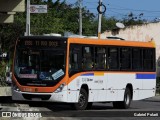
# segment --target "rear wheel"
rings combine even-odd
[[[129,88],[127,87],[124,94],[124,100],[123,101],[113,102],[113,105],[115,108],[126,109],[130,107],[131,101],[132,100],[131,97],[131,92]]]
[[[78,100],[78,103],[74,103],[73,106],[74,109],[79,110],[85,110],[87,108],[88,102],[88,95],[85,89],[83,88],[81,88]]]

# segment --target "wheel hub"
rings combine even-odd
[[[80,94],[79,97],[79,101],[78,102],[80,107],[84,106],[86,100],[84,95],[82,94]]]

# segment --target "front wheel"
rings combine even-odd
[[[130,107],[131,101],[132,100],[131,97],[131,92],[129,88],[126,88],[124,95],[124,100],[123,101],[113,102],[113,106],[116,108],[124,109],[128,109]]]
[[[79,110],[85,110],[87,108],[88,102],[88,95],[85,89],[81,88],[78,100],[78,103],[74,103],[73,106],[74,109]]]

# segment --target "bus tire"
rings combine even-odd
[[[85,89],[83,88],[81,88],[78,100],[78,103],[74,103],[73,106],[74,109],[79,110],[83,110],[87,109],[88,101],[88,95]]]
[[[113,107],[115,108],[124,109],[128,109],[130,106],[132,98],[131,97],[131,92],[129,88],[127,87],[124,94],[124,100],[123,101],[113,102]]]

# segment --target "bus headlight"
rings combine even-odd
[[[63,89],[65,85],[65,83],[62,83],[55,91],[55,93],[61,92]]]
[[[16,84],[14,84],[16,83],[12,81],[13,90],[18,91],[16,92],[20,92],[20,90]]]

